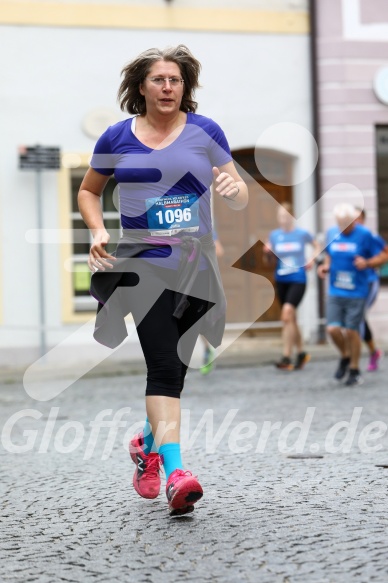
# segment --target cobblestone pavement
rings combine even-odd
[[[139,499],[132,486],[133,465],[125,448],[130,436],[143,421],[144,375],[83,379],[50,402],[38,402],[28,398],[21,384],[4,384],[0,388],[2,447],[0,582],[120,582],[157,583],[186,581],[295,583],[388,581],[387,543],[388,417],[388,393],[385,370],[364,375],[364,385],[349,389],[330,380],[337,362],[312,360],[303,371],[281,372],[269,366],[217,369],[205,378],[197,371],[190,371],[182,400],[184,461],[199,476],[205,493],[192,516],[169,518],[164,489],[156,500]],[[97,427],[99,417],[108,422],[116,415],[113,427]],[[349,422],[353,423],[340,429],[337,422]],[[15,453],[8,450],[24,447],[26,451]],[[21,411],[18,422],[13,416]]]

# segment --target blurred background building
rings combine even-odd
[[[115,101],[122,67],[143,49],[185,43],[202,63],[201,88],[197,93],[198,113],[214,118],[226,132],[234,157],[250,186],[250,206],[242,213],[228,213],[225,204],[214,205],[218,235],[226,251],[221,263],[228,300],[228,324],[243,327],[257,320],[257,334],[274,333],[279,326],[279,307],[276,301],[263,315],[261,305],[268,300],[268,289],[258,275],[273,277],[262,261],[262,242],[276,225],[274,201],[292,201],[297,217],[310,208],[321,194],[336,182],[351,182],[364,191],[371,228],[387,228],[386,158],[388,151],[388,108],[374,88],[376,75],[388,59],[388,10],[383,0],[330,0],[311,2],[304,0],[212,0],[210,8],[206,0],[114,0],[0,1],[1,83],[0,264],[0,364],[22,364],[33,361],[43,350],[67,341],[67,355],[85,355],[96,346],[85,324],[94,317],[95,304],[88,294],[89,276],[85,263],[89,244],[87,236],[79,242],[72,239],[72,229],[84,229],[76,204],[76,195],[97,137],[111,124],[125,118]],[[40,185],[35,171],[19,169],[20,150],[35,145],[60,147],[61,169],[42,172]],[[309,274],[309,288],[299,312],[305,339],[317,340],[321,301],[314,272]],[[119,227],[116,184],[111,180],[102,199],[108,226],[113,231]],[[304,227],[317,234],[331,223],[331,208],[325,207],[323,216],[311,214]],[[305,137],[306,130],[318,136],[320,151],[319,173],[314,174],[315,150]],[[33,230],[39,227],[39,197],[41,202],[41,222],[52,238],[39,247]],[[387,292],[383,289],[371,323],[384,320],[383,307]],[[232,276],[227,268],[232,261],[237,268]],[[382,323],[378,335],[388,337]],[[54,235],[59,228],[63,236]]]
[[[357,187],[363,194],[367,216],[367,226],[378,232],[388,241],[388,3],[384,0],[314,0],[311,4],[311,16],[314,47],[313,56],[315,67],[317,134],[320,156],[318,178],[320,195],[340,183],[350,183]],[[388,264],[382,268],[382,285],[378,300],[370,313],[369,319],[377,338],[388,340],[388,270]],[[334,195],[323,204],[320,228],[326,229],[332,222],[332,208],[337,200]],[[349,194],[350,202],[353,194]]]

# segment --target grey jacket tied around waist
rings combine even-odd
[[[90,293],[98,302],[97,313],[94,333],[94,337],[98,342],[111,348],[117,347],[128,335],[124,319],[131,310],[127,302],[120,301],[120,293],[113,293],[119,291],[124,293],[125,288],[121,286],[123,273],[132,273],[136,281],[136,269],[132,260],[144,251],[161,247],[178,245],[181,249],[181,255],[174,284],[174,317],[180,319],[190,303],[188,298],[198,275],[201,256],[206,257],[208,264],[207,288],[201,291],[201,297],[207,300],[209,309],[201,320],[200,325],[200,333],[204,335],[215,348],[221,344],[225,326],[226,301],[221,280],[212,234],[208,233],[199,238],[188,235],[180,237],[165,236],[161,237],[149,235],[147,231],[141,230],[126,230],[118,243],[115,253],[116,259],[112,268],[104,271],[96,271],[91,278]]]

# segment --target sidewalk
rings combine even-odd
[[[35,375],[41,375],[42,379],[56,378],[64,378],[78,374],[79,377],[94,378],[104,376],[119,376],[131,374],[140,374],[145,372],[145,365],[140,346],[136,343],[131,343],[130,347],[122,350],[119,357],[113,354],[95,366],[91,363],[89,371],[87,358],[82,358],[82,351],[79,359],[62,362],[50,363],[37,367]],[[254,336],[242,335],[223,351],[216,359],[216,368],[251,366],[257,366],[271,364],[280,358],[281,352],[281,339],[277,336]],[[331,344],[307,344],[305,348],[311,355],[311,359],[315,361],[326,360],[337,357],[337,353]],[[21,381],[28,366],[20,367],[0,367],[0,383],[12,383]],[[192,360],[192,368],[199,368],[202,363],[203,345],[199,339],[195,349]],[[226,332],[224,339],[223,346],[227,346],[231,340]],[[87,372],[83,372],[86,368]]]

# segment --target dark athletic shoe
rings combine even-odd
[[[340,380],[344,378],[349,367],[350,363],[350,359],[351,358],[348,357],[340,359],[339,364],[334,376],[335,379]]]
[[[361,376],[360,371],[357,369],[350,369],[349,371],[349,375],[345,383],[346,386],[352,386],[362,384],[363,380]]]
[[[170,512],[170,516],[176,516],[186,514],[192,512],[194,509],[194,503],[198,501],[203,495],[203,491],[201,486],[196,477],[189,471],[185,471],[181,469],[176,469],[170,476],[166,485],[166,495],[168,500],[168,504]]]
[[[285,357],[285,355],[279,362],[275,363],[275,365],[278,369],[287,370],[291,371],[294,370],[294,366],[289,357]]]
[[[310,361],[311,357],[310,355],[305,352],[300,352],[302,353],[299,353],[296,359],[294,367],[295,370],[299,370],[303,369],[306,364]]]

